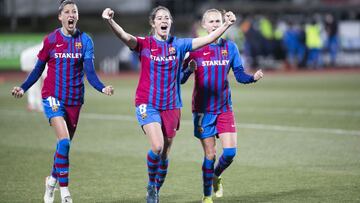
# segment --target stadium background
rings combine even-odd
[[[275,1],[225,0],[193,1],[157,0],[77,0],[80,16],[78,27],[92,36],[95,44],[96,66],[103,81],[114,86],[117,93],[112,97],[103,97],[87,84],[86,99],[80,118],[79,127],[71,151],[71,163],[70,188],[75,202],[144,202],[146,180],[145,155],[149,145],[135,119],[133,104],[138,69],[132,55],[110,31],[101,18],[101,11],[108,6],[116,11],[116,21],[132,34],[145,35],[149,32],[148,13],[155,5],[164,5],[170,9],[175,19],[172,34],[185,37],[194,35],[193,26],[199,19],[203,11],[209,8],[232,10],[238,17],[238,29],[244,20],[250,17],[256,22],[264,16],[275,22],[285,22],[290,19],[296,22],[307,22],[312,19],[322,22],[326,14],[332,13],[338,21],[340,42],[336,64],[330,64],[327,49],[322,50],[323,65],[315,69],[303,66],[289,68],[285,60],[276,58],[272,52],[258,58],[258,67],[247,66],[250,73],[256,68],[265,68],[265,79],[253,85],[238,85],[230,72],[233,100],[238,128],[239,155],[224,176],[225,197],[214,202],[360,202],[360,196],[360,32],[360,0],[279,0]],[[21,51],[26,47],[41,41],[45,34],[60,26],[57,20],[58,0],[0,0],[0,202],[40,202],[43,194],[43,178],[49,173],[54,147],[53,133],[42,113],[26,111],[26,98],[15,101],[10,95],[10,89],[26,78],[26,73],[20,71],[18,58]],[[184,107],[182,111],[182,125],[174,144],[168,178],[161,194],[161,202],[201,202],[201,169],[202,153],[200,145],[192,135],[191,112],[191,95],[193,83],[191,81],[182,87]],[[236,36],[239,30],[228,32]],[[240,42],[241,53],[245,54]]]

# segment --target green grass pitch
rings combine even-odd
[[[215,202],[360,202],[360,72],[353,73],[339,72],[331,72],[291,74],[266,74],[263,80],[255,84],[241,85],[231,79],[233,107],[236,115],[238,131],[238,153],[232,165],[223,173],[224,187],[224,197],[220,199],[214,198]],[[106,97],[87,85],[86,100],[81,113],[76,136],[72,143],[70,155],[71,169],[69,187],[75,202],[97,202],[105,203],[128,202],[145,202],[145,189],[147,180],[145,156],[150,145],[136,122],[133,101],[137,78],[133,76],[119,78],[115,77],[101,78],[108,84],[113,84],[117,93],[111,97]],[[42,113],[26,112],[26,98],[16,100],[10,96],[10,89],[21,81],[0,80],[0,202],[41,202],[44,190],[44,179],[50,172],[55,145],[55,136]],[[200,142],[192,136],[191,107],[192,78],[190,82],[182,87],[183,104],[181,128],[176,137],[170,156],[169,172],[161,193],[161,202],[200,202],[202,196],[201,165],[203,157]],[[56,203],[61,201],[57,190]]]

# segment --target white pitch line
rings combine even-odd
[[[282,131],[286,132],[307,133],[323,133],[328,134],[347,135],[360,136],[360,131],[354,130],[337,129],[329,128],[313,128],[303,127],[289,126],[273,125],[265,124],[243,123],[237,123],[238,128],[251,129],[261,130]],[[80,116],[82,119],[103,120],[117,120],[122,121],[137,122],[135,116],[131,116],[116,114],[109,114],[87,113],[81,113]],[[1,116],[8,115],[6,116],[13,115],[17,116],[22,115],[28,115],[29,113],[24,111],[10,110],[4,110],[0,109]],[[192,125],[192,120],[181,120],[181,124]]]
[[[279,131],[296,132],[302,132],[307,133],[311,132],[320,133],[327,133],[332,134],[349,135],[360,136],[360,131],[352,130],[337,129],[327,128],[309,128],[290,126],[270,125],[264,124],[242,123],[237,123],[237,126],[240,128],[250,129]],[[80,118],[92,119],[109,120],[116,120],[131,121],[135,122],[136,121],[135,114],[134,117],[130,116],[119,115],[105,114],[83,113]],[[192,121],[190,120],[181,120],[181,124],[192,125]]]
[[[275,108],[277,107],[271,108],[262,107],[256,108],[250,108],[236,109],[233,111],[238,112],[245,112],[249,113],[261,111],[263,113],[289,114],[304,115],[318,115],[323,116],[321,115],[338,116],[343,116],[360,117],[360,111],[341,110],[327,109],[314,109],[308,108],[310,109],[302,108]]]

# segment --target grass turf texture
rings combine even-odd
[[[217,202],[360,202],[360,74],[340,73],[266,75],[264,79],[256,84],[248,85],[238,85],[233,78],[231,82],[233,106],[238,124],[238,153],[233,163],[223,175],[224,185],[224,197],[220,199],[213,198]],[[102,202],[106,203],[127,202],[145,202],[147,177],[145,157],[150,145],[136,122],[133,101],[137,78],[123,78],[102,78],[106,83],[115,85],[116,93],[113,97],[105,97],[88,86],[76,136],[72,143],[70,155],[70,190],[75,202]],[[26,98],[16,100],[10,96],[10,89],[21,81],[2,81],[0,88],[0,202],[41,202],[44,190],[44,179],[50,172],[55,146],[55,136],[42,113],[26,112]],[[200,143],[192,136],[191,106],[192,78],[190,82],[182,87],[183,101],[181,128],[175,140],[170,157],[169,173],[161,192],[161,202],[200,202],[202,195],[201,166],[203,157]],[[55,202],[60,202],[59,190]]]

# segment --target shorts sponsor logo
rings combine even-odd
[[[143,113],[142,112],[141,117],[143,120],[147,118],[147,114],[146,113]]]
[[[203,133],[204,131],[205,130],[201,127],[197,127],[199,128],[197,129],[199,133]]]
[[[56,105],[52,105],[54,106],[51,106],[53,112],[57,112],[58,110],[58,106]]]

